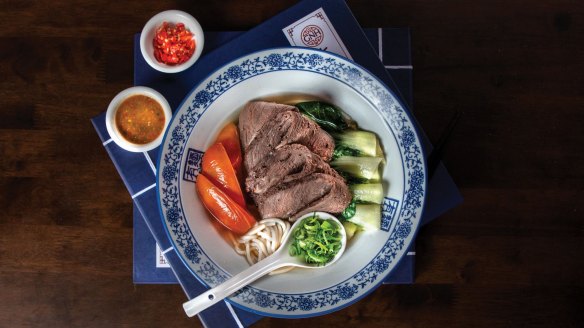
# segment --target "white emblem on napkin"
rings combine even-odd
[[[157,243],[156,245],[156,267],[159,268],[170,268],[170,266],[160,248]]]
[[[320,8],[315,11],[300,19],[286,27],[282,30],[292,46],[299,46],[319,49],[337,54],[350,59],[352,58],[346,48],[323,9]]]

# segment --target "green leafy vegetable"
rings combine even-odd
[[[357,204],[356,207],[355,215],[348,220],[361,227],[365,230],[379,230],[381,225],[381,206],[377,204]]]
[[[361,156],[361,152],[359,150],[355,149],[342,145],[336,145],[336,146],[333,152],[332,158],[333,160],[343,156],[354,156],[356,157]]]
[[[345,156],[341,156],[330,163],[332,167],[339,171],[344,172],[354,177],[367,180],[371,180],[378,181],[380,177],[379,168],[382,158],[376,157],[365,157]]]
[[[354,156],[364,156],[377,157],[378,147],[379,142],[375,133],[361,130],[348,130],[341,133],[334,133],[333,137],[335,140],[336,148],[349,149],[353,150],[356,155],[345,153],[345,155]],[[382,153],[379,157],[383,157]]]
[[[312,264],[323,265],[331,261],[342,247],[342,238],[341,229],[335,221],[320,219],[316,214],[311,217],[303,221],[300,226],[293,231],[293,243],[290,245],[289,252],[291,256],[299,256],[303,258],[306,263]]]
[[[355,198],[353,198],[349,204],[341,214],[340,213],[340,218],[343,219],[347,220],[354,216],[355,214],[356,209],[356,205]]]
[[[333,105],[324,102],[316,101],[309,101],[296,104],[296,107],[305,115],[317,123],[325,130],[329,132],[340,132],[348,128],[349,125],[342,111]]]
[[[353,199],[357,202],[362,203],[370,203],[381,204],[383,201],[383,188],[381,183],[368,183],[364,184],[350,184],[349,186],[353,195]]]
[[[353,176],[348,173],[343,171],[337,170],[338,173],[344,178],[348,185],[359,184],[365,184],[369,182],[369,180],[364,178],[361,178]]]
[[[359,204],[366,203],[370,203],[381,204],[383,200],[383,191],[381,183],[367,183],[363,184],[359,183],[360,184],[350,184],[349,186],[353,195],[353,197],[350,203],[338,217],[339,219],[348,220],[352,221],[354,216],[357,215],[357,206],[361,211],[363,216],[363,207],[359,206]]]
[[[342,221],[342,223],[345,229],[347,237],[347,241],[351,240],[352,238],[359,229],[360,227],[357,225],[349,221]]]

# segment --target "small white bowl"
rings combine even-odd
[[[183,71],[189,68],[197,61],[201,54],[204,46],[204,34],[201,26],[197,20],[191,15],[185,12],[177,10],[167,10],[159,13],[150,19],[143,28],[140,39],[140,46],[141,52],[147,63],[156,70],[167,73],[175,73]],[[173,23],[183,23],[188,30],[194,34],[195,44],[195,49],[194,53],[188,61],[178,65],[168,65],[158,61],[154,56],[154,50],[153,41],[156,31],[164,22]]]
[[[109,104],[106,114],[106,128],[113,141],[122,148],[128,151],[135,152],[142,152],[151,150],[159,146],[163,139],[164,135],[172,116],[172,112],[169,104],[165,98],[160,93],[153,89],[141,86],[136,86],[124,90],[117,94]],[[140,144],[132,143],[124,138],[119,131],[115,122],[117,109],[124,100],[135,95],[143,95],[151,98],[157,101],[161,106],[164,112],[165,117],[164,126],[159,136],[150,143]]]

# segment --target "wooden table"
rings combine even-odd
[[[526,326],[577,327],[584,323],[584,206],[584,6],[576,1],[352,1],[348,3],[363,27],[404,26],[412,27],[416,116],[432,141],[436,142],[455,110],[464,112],[444,159],[466,202],[421,230],[417,242],[417,272],[415,285],[383,286],[361,301],[332,315],[302,320],[263,319],[256,327],[326,326],[357,325],[368,327],[505,327]],[[179,285],[132,285],[132,201],[89,121],[104,110],[115,93],[132,85],[132,37],[154,13],[170,8],[186,10],[198,18],[206,30],[247,30],[296,2],[292,1],[86,1],[75,3],[71,1],[1,1],[0,20],[0,327],[79,327],[154,326],[185,327],[201,326],[197,319],[187,319],[179,305],[186,299]]]

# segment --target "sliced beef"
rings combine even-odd
[[[254,200],[262,218],[287,218],[293,221],[302,215],[314,211],[322,211],[332,213],[341,213],[351,201],[352,195],[344,180],[327,162],[331,157],[335,146],[333,138],[314,122],[301,114],[292,106],[259,101],[248,103],[239,115],[240,138],[244,153],[244,163],[247,173],[246,188]]]
[[[282,146],[269,154],[251,171],[246,179],[246,185],[247,191],[255,195],[263,193],[277,185],[299,179],[316,172],[340,177],[337,172],[333,169],[319,156],[311,152],[306,146],[298,144],[291,144]]]
[[[261,101],[256,101],[252,102],[248,102],[239,115],[239,125],[241,144],[245,150],[253,140],[264,124],[269,121],[270,118],[280,113],[288,111],[299,111],[296,107],[283,104]]]
[[[342,178],[324,173],[313,173],[309,175],[272,188],[265,193],[255,196],[255,200],[262,218],[289,218],[292,222],[302,215],[314,211],[321,211],[331,213],[340,213],[347,207],[351,200],[351,193],[348,187]]]
[[[304,145],[311,151],[327,161],[331,158],[334,147],[334,141],[332,137],[315,123],[298,112],[290,111],[285,111],[277,114],[269,119],[261,128],[251,142],[248,147],[244,148],[244,160],[247,171],[251,172],[257,164],[273,151],[285,145],[292,144],[300,144]]]

